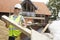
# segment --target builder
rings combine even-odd
[[[14,21],[21,26],[22,26],[22,22],[26,22],[25,21],[22,15],[19,14],[22,8],[20,4],[16,4],[14,7],[14,14],[10,16],[9,15],[10,20],[13,20]],[[21,33],[20,30],[16,29],[13,25],[9,24],[9,39],[7,40],[15,40],[16,38],[16,37],[20,36]]]

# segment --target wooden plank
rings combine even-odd
[[[48,23],[45,27],[41,32],[42,33],[44,33],[46,31],[50,24]]]
[[[50,38],[45,35],[34,30],[32,30],[31,39],[32,40],[50,40]]]
[[[2,18],[5,22],[6,21],[10,23],[20,30],[22,31],[20,32],[22,32],[28,36],[29,38],[31,35],[31,30],[27,29],[29,28],[22,27],[16,23],[12,20],[10,20],[7,16],[3,15],[5,16],[2,16]]]
[[[25,17],[23,18],[34,19],[40,19],[45,20],[45,18],[43,17]]]

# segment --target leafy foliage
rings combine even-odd
[[[47,6],[48,6],[52,14],[52,17],[53,15],[55,20],[58,16],[58,15],[60,8],[60,0],[49,0],[49,2]]]

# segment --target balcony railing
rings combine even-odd
[[[35,17],[35,12],[22,12],[22,15],[28,17]]]

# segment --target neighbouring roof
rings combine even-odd
[[[11,12],[9,11],[13,12],[13,8],[16,3],[20,3],[19,0],[0,0],[0,12]]]

